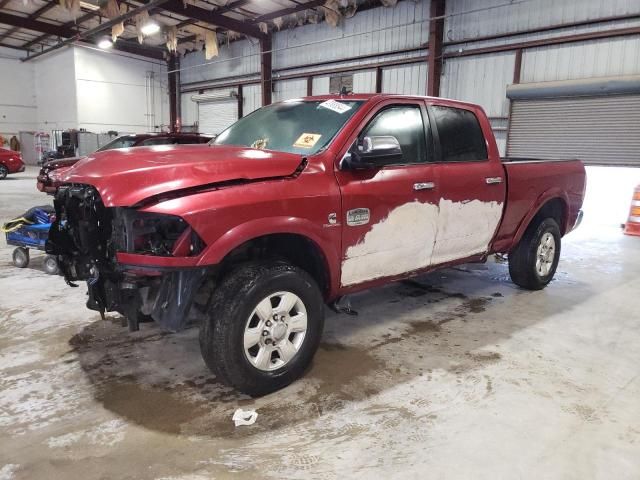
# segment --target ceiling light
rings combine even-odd
[[[160,26],[157,22],[153,21],[150,21],[146,23],[141,27],[141,33],[146,36],[150,36],[155,34],[159,32],[160,30]]]
[[[98,40],[97,45],[99,48],[104,49],[108,49],[112,48],[113,44],[111,38],[107,36],[103,36]]]

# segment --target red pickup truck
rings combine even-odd
[[[22,172],[25,170],[25,164],[24,164],[20,153],[12,150],[8,150],[0,148],[0,180],[6,178],[7,175],[10,174]]]
[[[325,303],[336,306],[343,295],[443,267],[468,262],[483,262],[492,253],[508,253],[510,276],[518,286],[536,291],[552,281],[559,259],[561,238],[579,224],[585,185],[585,169],[580,161],[501,160],[489,122],[481,106],[437,98],[384,95],[335,95],[292,100],[264,107],[237,121],[209,145],[153,147],[95,153],[96,161],[82,160],[69,170],[55,197],[57,220],[51,230],[46,251],[56,256],[67,283],[86,279],[89,291],[88,309],[120,312],[135,331],[141,316],[149,316],[166,329],[177,330],[186,325],[188,312],[198,294],[212,290],[200,335],[201,350],[206,363],[219,380],[249,394],[258,396],[280,388],[302,375],[314,355],[322,334]]]

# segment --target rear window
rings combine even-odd
[[[442,161],[449,162],[477,161],[487,159],[487,153],[485,140],[477,118],[473,112],[463,109],[441,106],[432,106],[440,143],[442,157]]]

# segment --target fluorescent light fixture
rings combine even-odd
[[[111,38],[107,36],[103,36],[98,40],[97,45],[99,48],[104,49],[108,49],[112,48],[113,44]]]
[[[160,31],[160,25],[156,22],[152,20],[145,24],[141,27],[141,31],[143,35],[148,36],[154,35]]]

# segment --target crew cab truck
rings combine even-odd
[[[559,260],[561,239],[580,222],[586,175],[581,161],[539,161],[532,159],[501,159],[487,117],[480,106],[440,98],[351,94],[303,98],[266,106],[239,120],[208,145],[152,147],[101,152],[80,161],[67,172],[55,197],[57,220],[52,228],[46,250],[55,255],[68,284],[84,279],[88,286],[88,309],[120,312],[134,330],[141,316],[150,316],[165,329],[178,330],[186,325],[189,309],[204,285],[214,285],[199,334],[203,359],[220,381],[250,395],[261,395],[283,387],[303,374],[318,347],[323,328],[325,303],[332,304],[347,294],[447,266],[468,262],[484,262],[491,253],[508,254],[510,278],[520,287],[537,291],[552,280]]]

